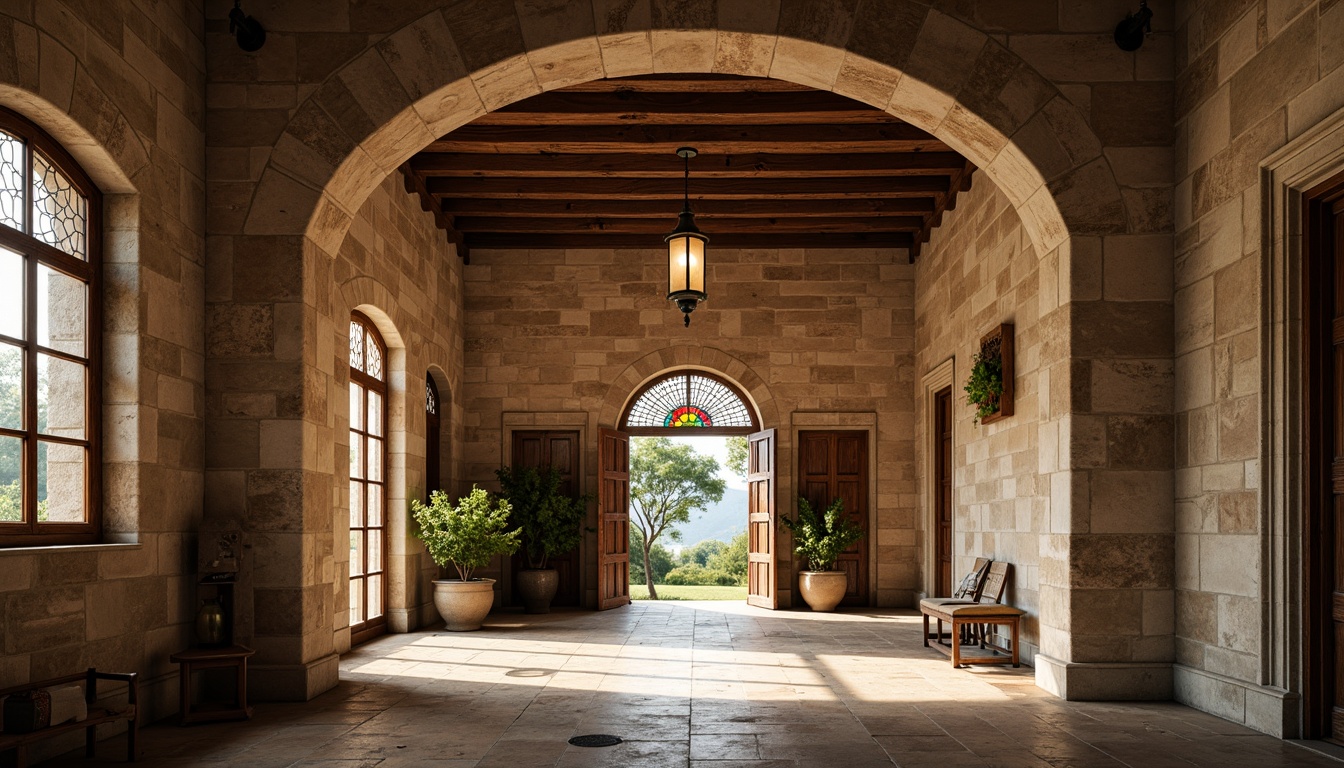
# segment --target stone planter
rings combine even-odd
[[[479,629],[493,606],[494,598],[493,588],[495,579],[475,579],[467,581],[453,580],[434,580],[434,605],[445,622],[445,629],[452,631],[470,631]]]
[[[533,570],[529,569],[518,572],[517,577],[517,583],[518,591],[523,600],[526,614],[542,614],[549,613],[549,608],[558,590],[558,571],[554,569],[543,569]]]
[[[843,598],[847,587],[847,574],[842,571],[802,571],[799,578],[799,589],[803,598],[814,612],[832,612]]]

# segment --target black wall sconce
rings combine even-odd
[[[253,17],[246,15],[240,8],[241,0],[235,0],[235,6],[229,13],[229,28],[230,34],[235,35],[239,46],[243,51],[254,52],[260,49],[265,43],[266,33],[261,24]]]
[[[1148,7],[1146,0],[1141,0],[1139,12],[1129,15],[1117,25],[1114,34],[1114,39],[1119,48],[1128,52],[1137,50],[1142,46],[1146,34],[1151,32],[1151,20],[1154,14]]]

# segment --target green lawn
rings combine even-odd
[[[656,585],[657,592],[660,600],[740,600],[745,601],[747,597],[747,586],[690,586]],[[630,584],[630,595],[633,600],[649,600],[647,586],[642,584]]]

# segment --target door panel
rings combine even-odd
[[[562,479],[560,489],[565,494],[576,494],[578,487],[579,469],[577,465],[579,436],[579,431],[514,431],[513,436],[512,467],[519,469],[552,467],[560,472]],[[553,605],[575,607],[581,604],[581,593],[578,574],[579,551],[549,557],[547,565],[557,571],[558,586]],[[511,558],[513,593],[511,604],[520,605],[523,599],[517,592],[517,573],[528,565],[525,553],[520,551]]]
[[[615,430],[602,429],[599,436],[599,456],[598,602],[599,611],[629,604],[629,435]]]
[[[748,604],[773,610],[777,607],[777,579],[775,535],[776,523],[775,472],[776,464],[775,430],[771,429],[750,435],[748,439],[748,497],[749,503]]]
[[[869,503],[868,492],[868,433],[864,431],[804,431],[799,433],[799,486],[801,495],[819,512],[823,512],[836,497],[841,498],[848,516],[868,534]],[[846,595],[841,604],[847,606],[865,606],[869,604],[868,563],[869,541],[866,535],[838,557],[836,567],[849,575]]]
[[[950,598],[953,588],[952,559],[952,436],[951,387],[942,390],[935,395],[935,435],[934,478],[935,500],[935,536],[936,580],[934,596]]]
[[[1310,515],[1304,530],[1304,563],[1307,609],[1304,613],[1304,682],[1305,738],[1325,738],[1344,744],[1344,175],[1307,196],[1304,242],[1303,289],[1306,321],[1304,331],[1307,353],[1304,395],[1304,431],[1309,454],[1306,498]]]

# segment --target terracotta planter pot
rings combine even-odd
[[[434,602],[436,608],[445,622],[445,629],[452,631],[467,631],[478,630],[493,606],[494,598],[493,586],[496,580],[490,579],[467,580],[434,580]]]
[[[800,593],[812,610],[818,612],[832,612],[844,597],[847,586],[847,574],[841,571],[804,571],[800,573],[799,584]]]
[[[523,599],[526,614],[542,614],[549,613],[549,608],[558,590],[558,571],[554,569],[541,569],[537,570],[524,570],[517,573],[517,584],[519,593]]]

